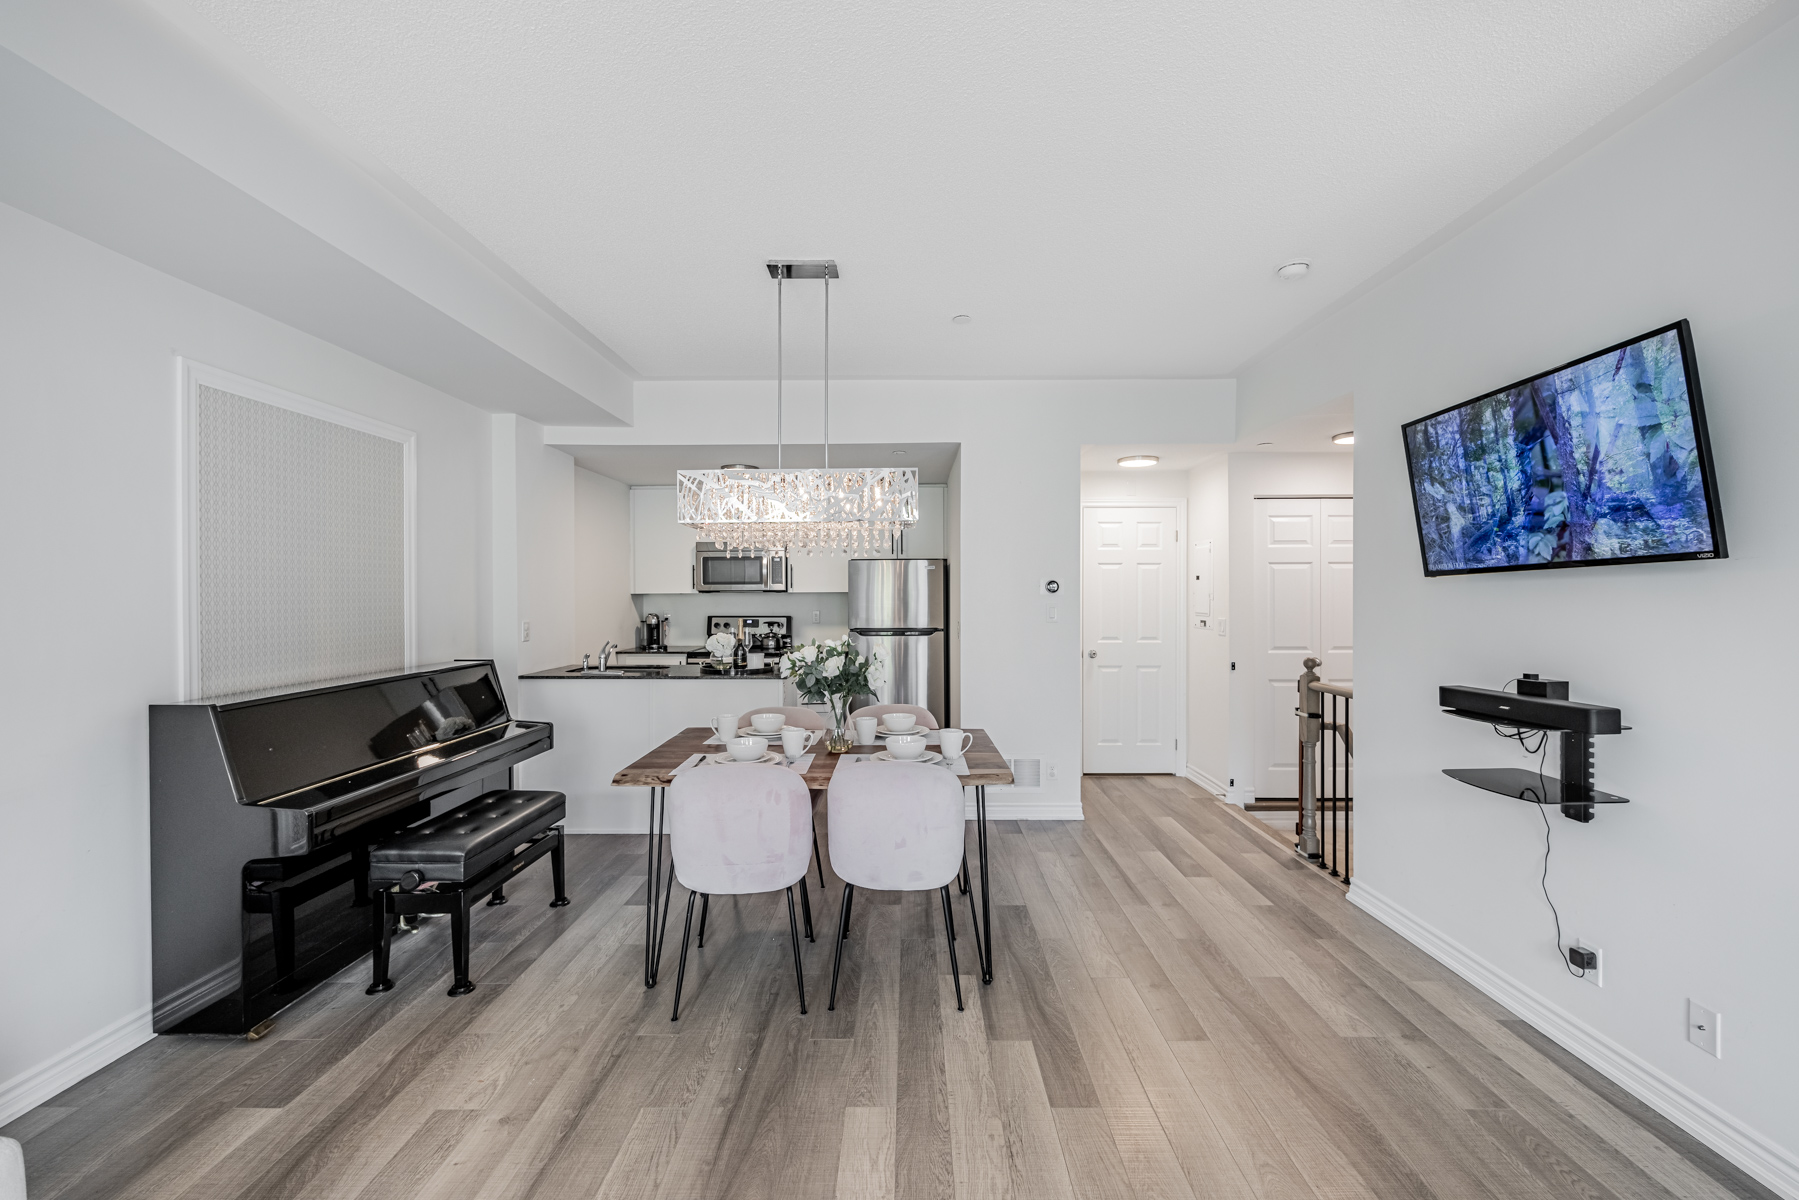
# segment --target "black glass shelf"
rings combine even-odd
[[[1583,795],[1571,795],[1564,799],[1562,782],[1558,778],[1522,768],[1468,768],[1464,769],[1443,769],[1445,775],[1484,790],[1541,805],[1621,804],[1631,802],[1626,798],[1595,789],[1586,789]]]
[[[1535,731],[1564,732],[1564,727],[1552,726],[1510,718],[1497,718],[1456,709],[1440,709],[1444,714],[1463,719],[1498,727]],[[1621,731],[1629,731],[1631,726],[1621,726]]]

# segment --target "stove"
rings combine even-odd
[[[720,632],[749,641],[759,639],[771,631],[782,637],[789,637],[792,629],[792,618],[788,616],[770,616],[766,615],[746,616],[713,615],[707,618],[707,638]]]

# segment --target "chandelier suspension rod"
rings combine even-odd
[[[823,324],[824,336],[823,342],[824,356],[824,467],[829,470],[829,294],[830,278],[827,273],[824,278],[824,320]]]
[[[782,468],[784,396],[784,373],[783,354],[784,350],[783,323],[784,279],[777,277],[777,471]]]

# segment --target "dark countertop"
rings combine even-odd
[[[577,663],[563,667],[523,674],[519,678],[530,679],[636,680],[731,679],[773,681],[778,682],[780,678],[773,667],[766,667],[759,671],[725,672],[707,670],[696,664],[675,666],[665,669],[641,668],[617,668],[608,672],[593,670],[584,672]]]

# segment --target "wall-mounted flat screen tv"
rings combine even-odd
[[[1689,325],[1684,320],[1404,425],[1403,430],[1426,576],[1726,557],[1726,544]]]

